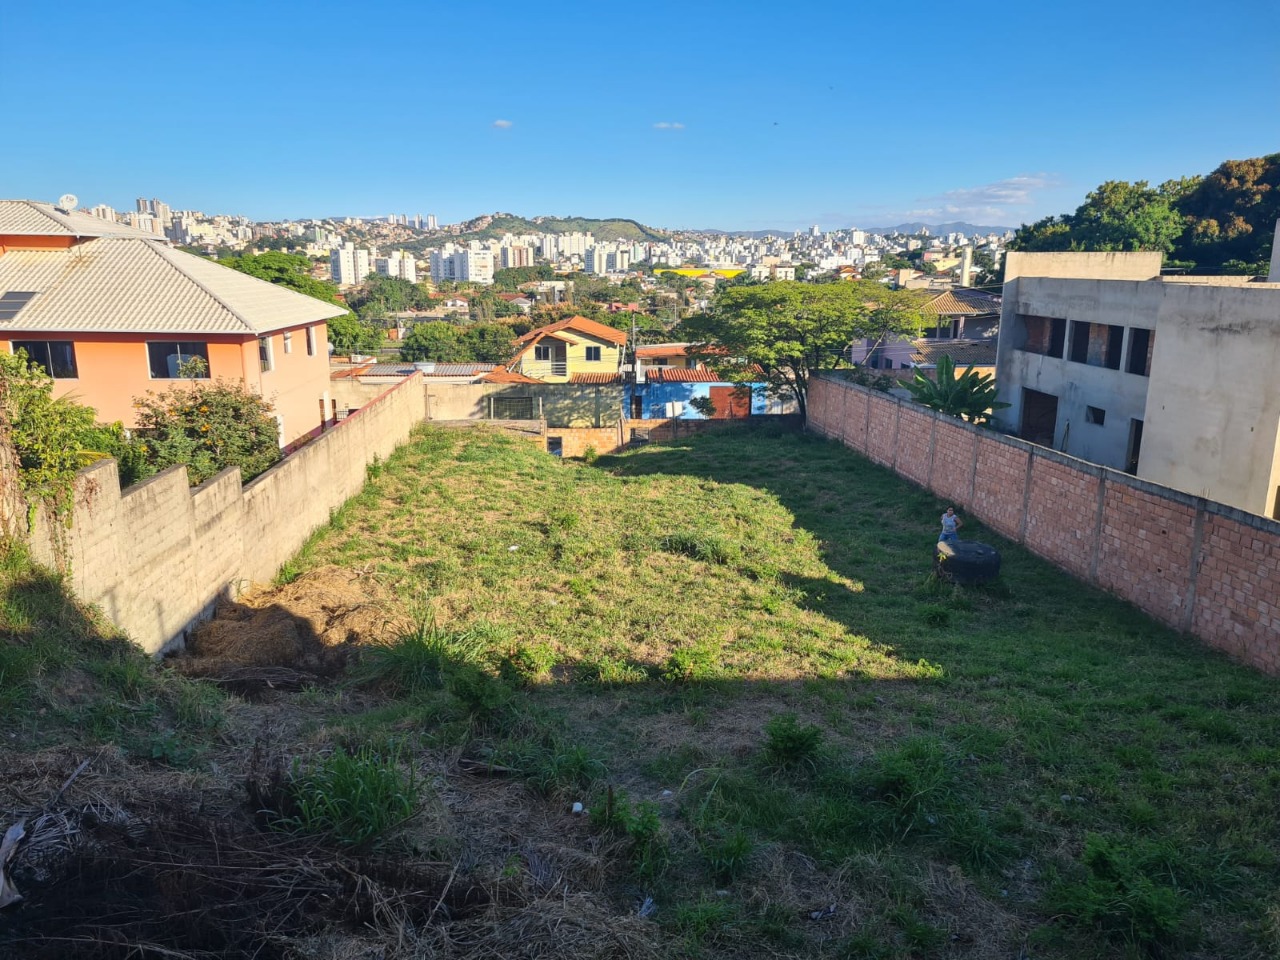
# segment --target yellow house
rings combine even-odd
[[[506,369],[549,384],[569,382],[596,383],[610,382],[620,376],[627,336],[625,332],[581,316],[576,316],[533,330],[516,340],[518,351]]]

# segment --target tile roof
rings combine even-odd
[[[947,291],[935,297],[923,306],[925,312],[940,315],[979,315],[1001,312],[1001,298],[983,291],[966,288],[959,288]]]
[[[628,337],[625,332],[581,316],[575,316],[530,331],[518,339],[517,343],[523,343],[539,336],[567,329],[573,330],[606,341],[621,345],[626,343]]]
[[[635,351],[636,356],[640,358],[666,357],[677,356],[683,357],[688,355],[691,344],[687,343],[664,343],[637,347]]]
[[[495,369],[496,365],[492,363],[469,362],[465,363],[445,363],[437,362],[431,370],[423,370],[424,376],[461,376],[476,375],[489,372]]]
[[[970,365],[981,366],[996,366],[996,343],[992,340],[971,341],[967,340],[923,339],[914,341],[911,362],[917,365],[934,366],[943,355],[949,355],[957,367],[962,370]]]
[[[623,381],[622,375],[618,373],[610,373],[581,372],[571,374],[569,382],[573,384],[611,384]]]
[[[346,308],[316,299],[149,240],[103,236],[64,250],[12,250],[0,256],[0,291],[34,291],[38,294],[10,321],[0,322],[0,334],[19,331],[254,335],[325,320],[347,313]]]
[[[544,384],[542,381],[505,369],[496,369],[480,378],[480,382],[492,383]]]
[[[114,236],[146,238],[159,243],[165,242],[163,237],[124,224],[114,223],[79,211],[64,211],[49,203],[26,200],[0,200],[0,235],[92,237]]]
[[[719,374],[714,371],[702,369],[689,369],[669,367],[653,367],[646,370],[646,379],[651,382],[666,383],[686,383],[691,382],[714,383],[723,383],[728,382]]]

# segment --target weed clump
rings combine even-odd
[[[725,565],[731,563],[735,552],[729,544],[722,538],[709,534],[674,533],[664,536],[660,541],[660,548],[667,552],[712,564]]]
[[[821,729],[816,726],[800,724],[795,714],[785,713],[772,718],[765,726],[766,739],[763,748],[764,761],[769,768],[780,770],[794,770],[804,766],[812,767],[816,765],[823,737]]]
[[[282,792],[284,808],[272,822],[276,828],[294,832],[324,835],[343,846],[358,847],[375,841],[413,816],[419,807],[421,787],[412,774],[403,772],[397,755],[383,756],[366,746],[351,754],[340,748],[329,755],[307,766],[295,760]]]
[[[1176,944],[1183,932],[1186,897],[1179,889],[1157,879],[1161,875],[1169,878],[1169,861],[1178,859],[1176,852],[1159,844],[1091,833],[1086,836],[1081,862],[1083,876],[1059,882],[1050,893],[1049,900],[1056,910],[1076,924],[1096,930],[1111,939],[1135,947],[1145,956],[1160,956],[1163,950]]]

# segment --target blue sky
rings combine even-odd
[[[747,229],[889,225],[908,219],[1013,224],[1073,208],[1103,179],[1162,179],[1209,171],[1223,160],[1280,151],[1280,62],[1276,0],[1046,3],[583,3],[305,2],[224,0],[220,3],[67,0],[62,3],[0,3],[6,80],[0,87],[0,196],[51,200],[66,192],[128,210],[137,196],[158,197],[172,206],[269,218],[433,212],[445,223],[487,212],[630,217],[660,227]]]

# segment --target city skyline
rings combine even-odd
[[[460,10],[383,2],[337,30],[339,6],[325,2],[288,10],[233,1],[214,9],[142,3],[111,9],[73,3],[76,38],[66,40],[66,8],[12,8],[0,13],[0,30],[34,41],[14,45],[14,75],[26,78],[6,105],[10,149],[0,164],[7,195],[47,201],[71,191],[85,204],[130,209],[137,194],[164,197],[173,208],[217,211],[270,220],[433,212],[446,224],[500,209],[528,216],[624,217],[667,229],[782,230],[883,226],[912,221],[1014,225],[1073,208],[1104,179],[1161,180],[1209,172],[1222,161],[1275,151],[1273,95],[1280,72],[1264,29],[1269,3],[1245,2],[1228,18],[1207,18],[1189,3],[1075,4],[1069,22],[1037,8],[962,17],[952,8],[902,13],[816,4],[787,18],[753,16],[750,7],[651,5],[642,16],[594,10],[590,16],[498,4],[485,23]],[[54,44],[75,50],[53,71],[46,56]]]

